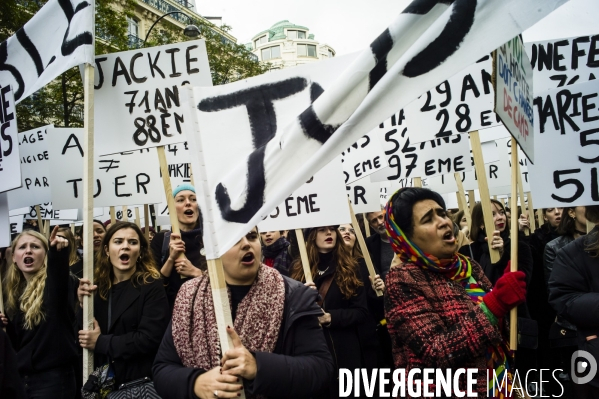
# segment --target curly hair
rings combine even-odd
[[[128,222],[121,222],[112,225],[107,231],[102,241],[101,248],[95,253],[94,282],[98,287],[98,293],[102,299],[107,300],[109,291],[113,284],[114,276],[114,271],[113,266],[108,255],[105,253],[109,246],[110,241],[114,234],[119,230],[129,228],[134,230],[138,236],[140,244],[140,253],[136,263],[136,269],[131,278],[133,285],[144,285],[160,278],[160,274],[153,256],[150,251],[149,244],[141,230],[136,224]]]
[[[336,264],[335,275],[335,281],[346,300],[357,294],[357,289],[363,285],[358,275],[358,263],[356,258],[351,254],[350,250],[344,241],[339,231],[335,227],[336,239],[335,247],[333,249],[333,260]],[[319,257],[319,252],[316,243],[316,238],[318,229],[313,229],[306,238],[306,248],[312,276],[317,275],[318,271]],[[305,282],[305,277],[302,265],[301,259],[297,259],[292,263],[290,277],[299,281]]]
[[[47,274],[47,255],[49,248],[47,239],[41,234],[33,230],[25,230],[13,240],[11,247],[12,253],[14,254],[19,241],[23,237],[28,235],[33,237],[40,241],[45,251],[46,256],[42,266],[34,276],[28,282],[16,263],[12,262],[8,268],[7,274],[4,283],[4,287],[6,299],[6,311],[8,315],[12,317],[20,310],[25,314],[24,323],[24,329],[31,330],[37,326],[46,318],[43,309],[43,295],[45,287]]]

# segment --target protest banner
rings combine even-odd
[[[49,172],[50,164],[48,148],[49,142],[47,132],[53,125],[47,125],[42,127],[24,132],[18,134],[18,141],[20,159],[21,181],[21,187],[8,192],[9,208],[13,209],[50,202],[51,198],[50,176]]]
[[[400,179],[396,181],[389,181],[380,183],[381,186],[380,191],[380,204],[383,208],[387,202],[388,198],[398,190],[404,187],[414,187],[413,184],[412,179]]]
[[[180,101],[180,90],[183,85],[208,86],[212,85],[206,50],[205,41],[202,39],[154,47],[102,55],[96,57],[95,95],[96,111],[96,150],[99,155],[110,154],[185,142],[186,123]]]
[[[533,71],[533,85],[535,97],[549,90],[574,84],[578,84],[593,80],[599,77],[599,35],[584,35],[580,36],[525,43],[526,50],[530,58]]]
[[[155,203],[160,201],[162,188],[160,182],[159,172],[156,166],[156,149],[145,149],[131,152],[98,157],[95,159],[94,207],[125,206],[149,203]],[[84,152],[81,144],[83,140],[83,129],[71,128],[50,128],[48,133],[51,139],[48,143],[48,149],[51,161],[49,167],[49,173],[53,182],[51,190],[53,203],[58,209],[82,208],[82,189]]]
[[[9,210],[8,201],[6,193],[0,193],[0,248],[5,247],[9,247],[11,243],[11,230],[10,225]]]
[[[93,64],[94,47],[93,43],[94,19],[93,2],[78,2],[74,5],[71,1],[57,0],[50,0],[20,29],[12,36],[0,44],[0,82],[13,87],[15,101],[18,103],[40,89],[62,73],[71,68],[84,63]]]
[[[14,216],[9,216],[10,224],[10,231],[11,235],[14,234],[18,234],[22,232],[24,219],[22,215],[18,215]]]
[[[21,186],[21,179],[20,158],[18,142],[18,134],[15,103],[13,96],[13,92],[10,86],[2,83],[0,86],[0,192],[4,192]]]
[[[508,0],[502,2],[480,1],[467,8],[457,7],[455,3],[436,3],[433,8],[414,1],[367,49],[358,54],[353,63],[334,64],[340,57],[214,87],[194,88],[190,96],[185,96],[193,130],[186,132],[197,183],[202,178],[201,190],[207,197],[201,199],[202,213],[210,223],[206,243],[207,259],[215,259],[231,247],[257,222],[269,214],[282,200],[332,159],[398,109],[405,107],[422,93],[468,66],[539,20],[564,2],[557,0]],[[319,76],[307,74],[305,69],[313,66],[324,73],[334,71],[333,80],[322,80]],[[446,26],[455,26],[457,20],[467,21],[458,34]],[[225,144],[228,155],[226,165],[212,158],[222,155]],[[437,51],[440,42],[447,51]],[[215,144],[213,136],[220,138]]]
[[[376,137],[376,130],[364,136],[342,153],[341,160],[343,167],[343,171],[345,178],[345,184],[349,184],[372,174],[388,166],[385,154],[379,141]]]
[[[536,206],[540,208],[586,206],[599,204],[599,181],[597,147],[599,143],[599,81],[593,80],[588,82],[564,87],[548,91],[535,99],[536,104],[535,111],[535,141],[537,156],[534,164],[528,167],[530,185],[534,194]]]
[[[273,231],[335,225],[350,223],[351,218],[347,205],[347,197],[343,179],[343,173],[340,159],[336,158],[319,171],[304,184],[290,195],[263,220],[258,225],[259,231]]]
[[[507,129],[518,143],[529,159],[534,163],[534,136],[533,105],[533,72],[521,38],[517,36],[500,47],[494,52],[495,100],[495,111]]]
[[[78,220],[78,209],[56,209],[51,202],[43,203],[35,206],[31,206],[28,208],[28,212],[24,215],[26,219],[51,220]]]
[[[381,183],[377,182],[372,182],[367,176],[350,184],[346,185],[347,194],[353,209],[355,213],[362,213],[366,214],[370,212],[376,212],[380,211],[380,200],[379,202]],[[366,233],[365,231],[366,236],[369,236],[369,231],[368,227],[365,227]],[[366,221],[365,226],[369,224]]]
[[[171,187],[175,188],[181,184],[185,183],[189,183],[193,185],[192,180],[191,165],[188,163],[182,163],[170,164],[168,150],[165,151],[166,156]],[[166,195],[166,189],[161,189],[161,199],[156,205],[157,216],[156,217],[156,224],[160,226],[171,226]],[[162,171],[161,174],[162,179]]]
[[[170,170],[171,165],[188,165],[191,161],[189,153],[189,148],[187,142],[182,142],[180,143],[170,144],[165,146],[165,151],[167,162]]]

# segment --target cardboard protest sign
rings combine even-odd
[[[216,259],[230,248],[254,225],[265,217],[291,193],[344,150],[398,109],[402,109],[424,92],[462,70],[539,20],[564,2],[559,0],[505,0],[501,2],[480,0],[463,7],[457,2],[425,3],[416,0],[404,10],[391,25],[350,63],[336,64],[340,57],[317,63],[280,71],[212,88],[195,88],[186,99],[194,131],[188,131],[187,138],[191,151],[193,169],[202,185],[201,207],[209,230],[204,236],[207,259]],[[329,80],[306,72],[311,66],[329,74]],[[466,109],[461,104],[459,118],[465,119]],[[224,158],[223,153],[228,154],[225,164],[214,157]],[[459,126],[467,132],[465,121]]]
[[[130,222],[134,222],[135,218],[135,209],[137,209],[140,215],[143,215],[144,207],[143,205],[136,205],[132,206],[127,206],[127,212],[125,216],[124,212],[122,207],[117,207],[115,210],[115,216],[116,220],[120,221],[124,221],[126,219]],[[103,208],[103,215],[110,215],[110,207]],[[143,217],[140,218],[143,219]]]
[[[50,163],[48,149],[48,130],[53,125],[49,125],[18,134],[18,143],[19,149],[22,186],[14,190],[8,191],[9,208],[11,209],[51,202],[50,177],[49,171]],[[67,167],[68,164],[62,167]]]
[[[448,174],[444,175],[436,176],[431,178],[423,179],[423,186],[440,194],[454,193],[458,191],[458,187],[453,174]],[[460,174],[465,180],[465,174]]]
[[[121,205],[132,205],[159,202],[162,187],[155,149],[146,149],[132,152],[96,157],[94,171],[95,182],[93,191],[95,207],[101,207]],[[52,202],[58,209],[82,208],[83,151],[82,147],[83,139],[83,129],[72,128],[54,128],[49,130],[50,139],[48,146],[51,160],[49,171],[52,181]]]
[[[413,187],[412,179],[401,179],[394,181],[380,182],[380,194],[379,198],[380,202],[380,205],[385,206],[389,197],[401,188],[406,187]]]
[[[0,81],[12,86],[17,103],[34,93],[65,71],[75,66],[85,63],[92,64],[94,52],[93,39],[94,32],[93,19],[93,5],[86,1],[49,0],[27,23],[12,36],[0,44]]]
[[[18,234],[22,232],[23,228],[24,217],[22,215],[19,215],[15,216],[11,216],[9,217],[10,223],[10,234]]]
[[[40,211],[40,215],[41,219],[48,220],[64,220],[73,221],[78,220],[78,209],[56,209],[51,202],[47,203],[39,204]],[[25,219],[37,219],[38,215],[35,206],[30,206],[27,213],[24,215]]]
[[[386,157],[379,140],[375,136],[377,132],[376,130],[371,134],[367,134],[342,153],[341,159],[343,167],[343,171],[345,178],[345,183],[349,184],[372,174],[388,166],[386,161]]]
[[[510,167],[508,158],[505,153],[499,150],[499,159],[498,161],[487,163],[485,159],[485,167],[490,195],[504,194],[503,188],[510,185],[511,168]],[[478,181],[475,170],[467,172],[461,174],[463,185],[465,190],[474,190],[478,189]],[[507,143],[509,139],[500,139],[495,142],[495,145],[499,148],[507,147]]]
[[[15,102],[13,97],[13,93],[9,85],[0,85],[0,192],[10,190],[21,186],[21,175],[19,155],[18,136]]]
[[[495,111],[502,121],[507,129],[516,140],[529,159],[534,163],[534,139],[533,100],[533,72],[521,38],[518,36],[498,48],[494,56],[494,69],[496,77],[495,82],[496,87],[495,94]]]
[[[262,221],[257,225],[260,231],[290,230],[294,229],[350,223],[351,218],[349,212],[343,181],[343,174],[340,159],[335,159],[316,174],[297,190],[287,197],[283,203],[278,206]]]
[[[526,49],[531,61],[533,72],[533,84],[535,96],[549,90],[569,85],[582,83],[599,78],[599,35],[586,35],[582,36],[542,41],[525,43]]]
[[[8,204],[6,193],[0,193],[0,248],[10,246],[11,240],[11,234]]]
[[[191,168],[189,163],[180,163],[176,164],[169,164],[168,167],[172,190],[181,184],[186,183],[191,184]],[[160,226],[166,226],[170,225],[170,215],[168,210],[168,206],[164,190],[161,190],[161,199],[156,205],[156,223]],[[167,154],[167,161],[168,159],[168,152]]]
[[[381,183],[377,182],[372,182],[370,178],[365,177],[347,185],[346,188],[348,197],[356,214],[378,211],[380,210],[380,195]]]
[[[166,158],[168,165],[174,165],[189,164],[191,160],[189,153],[189,148],[187,142],[180,143],[170,144],[165,147],[165,152]]]
[[[536,98],[535,117],[537,121],[535,128],[535,141],[537,157],[534,165],[528,165],[529,179],[534,197],[534,204],[539,208],[599,205],[599,153],[597,145],[599,144],[599,81],[593,80],[588,82],[569,86],[549,91]]]
[[[97,155],[102,155],[185,142],[184,132],[189,121],[185,120],[180,100],[181,87],[186,84],[197,86],[212,86],[204,39],[96,56],[95,85],[95,143]]]

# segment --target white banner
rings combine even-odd
[[[539,208],[599,205],[599,148],[599,81],[593,80],[588,82],[552,90],[535,99],[539,106],[535,108],[536,127],[535,138],[537,158],[534,165],[529,165],[530,182],[534,196],[534,205]]]
[[[6,193],[0,193],[0,248],[6,247],[10,246],[11,242],[11,232],[10,223],[8,202],[7,198]]]
[[[19,216],[11,216],[9,217],[10,221],[10,234],[18,234],[22,232],[23,228],[24,217],[21,215],[17,215]]]
[[[20,29],[12,36],[4,42],[0,43],[0,82],[6,83],[12,86],[17,103],[34,93],[65,71],[71,68],[84,63],[92,64],[94,55],[93,36],[93,4],[85,0],[50,0]]]
[[[171,185],[172,191],[178,186],[185,183],[191,184],[191,168],[189,163],[181,163],[179,164],[169,164],[168,166]],[[157,221],[157,225],[163,226],[164,225],[170,225],[168,206],[166,198],[165,191],[161,189],[161,198],[159,203],[155,207]],[[195,193],[199,193],[197,189]],[[167,157],[167,163],[168,161],[168,155]]]
[[[10,190],[21,186],[21,175],[19,155],[18,136],[15,102],[14,103],[13,92],[9,85],[0,85],[0,192]]]
[[[343,182],[343,175],[340,160],[335,159],[317,173],[298,189],[289,196],[262,221],[258,225],[259,231],[272,231],[324,226],[351,223],[351,219]]]
[[[94,171],[94,207],[101,207],[121,205],[151,204],[159,202],[163,190],[159,170],[157,153],[155,149],[146,149],[132,152],[96,157]],[[51,160],[49,173],[53,182],[52,187],[52,200],[55,206],[60,209],[82,208],[83,194],[83,129],[73,128],[54,128],[49,130],[50,139],[48,147]]]
[[[18,139],[22,185],[21,187],[8,192],[9,205],[10,209],[16,209],[22,207],[46,203],[51,201],[50,177],[50,163],[48,149],[48,130],[53,125],[49,125],[18,134]],[[63,167],[69,168],[69,164],[64,164]]]
[[[526,49],[531,61],[533,72],[533,85],[535,97],[549,90],[569,85],[582,83],[599,78],[599,35],[582,36],[536,42],[525,43]]]
[[[507,129],[516,140],[529,159],[534,163],[534,134],[533,103],[533,74],[530,62],[524,48],[521,38],[518,36],[497,49],[495,60],[496,77],[496,106],[495,110]]]
[[[380,210],[380,195],[381,183],[377,182],[372,182],[370,178],[366,177],[346,185],[347,194],[353,208],[355,214],[371,212],[375,212]]]
[[[343,171],[345,178],[345,184],[350,184],[357,180],[361,179],[387,167],[388,167],[387,158],[377,137],[378,129],[364,136],[342,153],[341,159],[343,167]]]
[[[180,102],[181,87],[186,84],[194,86],[212,86],[211,78],[204,39],[179,43],[96,56],[95,83],[95,146],[98,155],[110,154],[178,143],[185,141],[184,132],[190,122],[185,120]]]
[[[186,135],[191,150],[193,168],[205,194],[200,199],[208,230],[204,236],[208,260],[217,258],[229,249],[253,226],[264,218],[292,192],[344,150],[398,109],[402,109],[424,92],[462,70],[532,25],[566,1],[560,0],[480,0],[468,2],[412,2],[382,34],[351,63],[335,64],[336,58],[315,64],[320,71],[328,70],[330,81],[299,67],[276,72],[212,88],[194,88],[193,95],[187,98],[193,129]],[[460,107],[460,112],[465,115],[465,107]]]
[[[39,205],[41,218],[45,220],[63,220],[74,221],[78,220],[78,209],[62,209],[64,210],[54,209],[54,208],[52,203],[44,203]],[[27,213],[24,215],[25,219],[37,219],[37,212],[35,206],[30,206]]]

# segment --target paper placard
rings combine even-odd
[[[345,178],[345,184],[349,184],[372,174],[389,166],[386,161],[387,157],[384,152],[380,142],[376,136],[379,129],[375,129],[374,131],[363,137],[342,153],[341,159],[343,167],[343,171]]]
[[[406,187],[413,187],[412,179],[398,179],[400,180],[393,181],[381,182],[380,185],[380,196],[379,194],[380,205],[384,207],[388,200],[389,196],[393,194],[401,188]]]
[[[192,161],[189,154],[189,150],[187,142],[183,142],[179,143],[171,144],[165,146],[165,153],[168,166],[169,165],[184,164],[188,164]]]
[[[41,218],[45,220],[64,220],[73,221],[78,220],[78,209],[54,209],[53,204],[51,203],[44,203],[39,205]],[[37,219],[37,214],[35,206],[30,206],[28,212],[24,216],[25,219]]]
[[[343,175],[340,160],[335,159],[318,172],[306,183],[296,190],[265,219],[257,225],[260,231],[290,230],[294,229],[351,223],[351,219],[343,182]]]
[[[50,176],[49,174],[50,164],[48,148],[48,130],[53,125],[49,125],[36,129],[34,129],[18,134],[18,139],[22,186],[8,193],[9,206],[11,210],[21,207],[35,205],[51,201]],[[66,164],[62,167],[68,167]]]
[[[179,164],[169,164],[168,167],[171,184],[173,190],[178,186],[185,183],[191,184],[191,165],[188,163],[183,163]],[[161,200],[156,206],[156,217],[164,223],[157,225],[170,225],[168,207],[164,190],[161,190]],[[166,219],[162,219],[163,216]]]
[[[19,154],[18,137],[15,103],[13,96],[13,92],[9,85],[3,84],[0,87],[0,192],[4,192],[21,186],[21,174]]]
[[[8,202],[6,193],[0,193],[0,248],[10,246],[11,240],[11,234]]]
[[[529,159],[534,163],[534,134],[533,103],[533,72],[521,38],[518,36],[498,48],[495,55],[496,86],[495,111],[502,121],[507,129],[516,140]]]
[[[525,43],[526,49],[531,61],[533,72],[533,84],[535,97],[549,90],[574,84],[578,84],[599,78],[599,35],[582,36]]]
[[[549,91],[534,100],[540,105],[535,108],[536,127],[535,132],[535,139],[537,156],[535,164],[528,167],[535,208],[542,208],[599,205],[599,81],[593,80],[588,82]]]
[[[347,193],[353,208],[355,214],[373,212],[380,210],[380,200],[379,202],[380,195],[381,183],[377,182],[371,182],[370,178],[365,177],[346,186]]]
[[[15,216],[11,216],[9,217],[10,221],[10,234],[18,234],[22,232],[23,228],[24,217],[22,215],[19,215]]]
[[[157,154],[155,149],[145,149],[132,152],[96,157],[94,171],[94,207],[100,207],[158,203],[163,189],[159,171]],[[49,130],[50,139],[48,148],[52,161],[50,165],[50,175],[53,182],[52,189],[52,199],[55,206],[60,209],[82,208],[83,195],[82,191],[83,167],[83,129],[73,128],[54,128]]]
[[[208,86],[212,85],[204,39],[103,55],[96,56],[95,81],[95,149],[98,156],[178,143],[185,141],[184,132],[189,121],[184,120],[180,99],[181,87],[185,84],[196,86]]]

